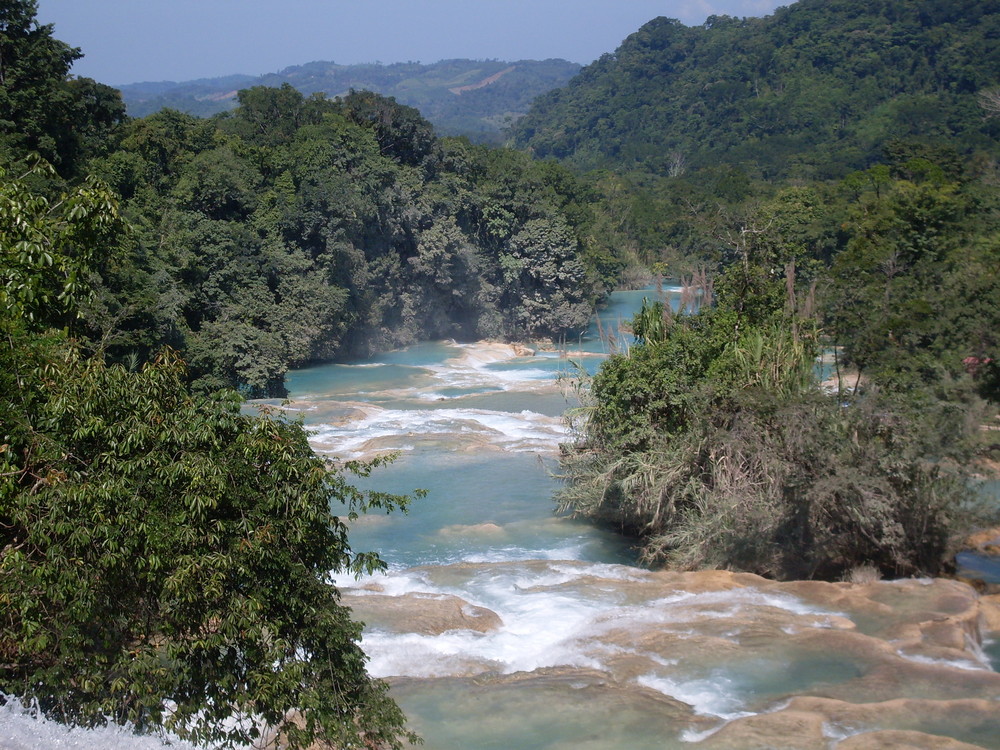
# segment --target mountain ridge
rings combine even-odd
[[[951,145],[961,150],[990,149],[1000,143],[1000,126],[984,121],[975,96],[1000,80],[1000,4],[995,0],[959,0],[946,4],[929,0],[801,0],[762,18],[710,17],[701,27],[687,27],[674,19],[655,18],[630,36],[615,50],[582,69],[567,86],[543,94],[514,128],[514,143],[541,157],[555,157],[585,169],[612,167],[648,171],[664,175],[726,163],[763,177],[831,178],[870,165],[894,139]]]
[[[353,90],[367,90],[394,98],[402,104],[415,107],[444,135],[464,135],[475,141],[497,143],[503,139],[502,131],[524,114],[537,96],[568,82],[581,66],[561,59],[507,61],[458,58],[427,64],[410,62],[387,64],[378,63],[343,65],[330,61],[316,61],[287,67],[275,73],[253,76],[239,74],[180,82],[168,81],[131,83],[119,87],[130,115],[142,117],[164,108],[175,109],[204,118],[234,108],[238,90],[258,85],[278,87],[287,82],[306,95],[322,92],[329,97],[343,96]]]

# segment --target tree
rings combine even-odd
[[[38,160],[21,178],[9,179],[5,171],[0,168],[0,318],[12,326],[22,320],[37,325],[66,322],[65,315],[81,292],[81,271],[99,262],[98,249],[107,245],[123,227],[118,218],[116,200],[107,188],[97,180],[87,179],[79,187],[63,195],[55,203],[29,189],[23,178],[46,180],[54,177],[54,170],[46,163]]]
[[[300,127],[311,121],[318,119],[319,110],[316,105],[328,109],[333,105],[326,102],[319,96],[306,100],[300,92],[287,82],[279,88],[256,86],[238,91],[237,96],[240,106],[235,116],[235,129],[246,137],[248,141],[264,145],[275,145],[289,141]]]
[[[81,51],[53,38],[53,25],[39,25],[36,20],[37,3],[33,0],[3,0],[0,4],[0,150],[6,145],[12,156],[23,151],[37,152],[56,165],[63,175],[74,174],[84,153],[95,148],[106,133],[125,118],[125,108],[117,91],[88,79],[66,80],[73,62],[82,56]]]
[[[392,97],[385,97],[366,91],[352,91],[342,101],[342,109],[351,120],[374,131],[382,154],[390,156],[407,165],[419,165],[434,153],[437,144],[431,124],[425,120],[415,108],[398,104]]]
[[[995,117],[1000,116],[1000,88],[993,88],[981,90],[978,95],[981,108],[985,111],[988,117]]]
[[[559,497],[561,508],[617,526],[642,537],[644,559],[681,568],[733,568],[781,578],[839,578],[858,565],[872,565],[889,575],[936,574],[946,567],[950,541],[971,501],[966,472],[962,469],[964,421],[952,405],[902,399],[874,391],[854,397],[823,393],[815,379],[816,322],[796,318],[798,312],[766,288],[781,286],[742,252],[716,285],[718,304],[692,315],[664,316],[661,306],[646,304],[631,324],[638,341],[628,352],[611,356],[593,378],[576,442],[563,448],[562,464],[568,480]]]
[[[306,747],[319,738],[336,747],[400,745],[403,718],[381,682],[370,680],[358,642],[362,631],[327,580],[330,571],[371,571],[380,567],[377,557],[351,552],[344,522],[329,512],[331,497],[344,501],[354,514],[372,505],[388,510],[403,503],[399,497],[360,494],[311,449],[301,425],[270,415],[242,415],[240,397],[230,392],[194,398],[184,385],[184,365],[168,351],[135,373],[70,351],[61,358],[22,364],[48,366],[47,393],[13,421],[30,420],[18,441],[6,424],[1,472],[9,479],[0,493],[3,553],[0,557],[0,690],[39,702],[43,711],[60,720],[88,724],[110,719],[144,728],[159,724],[199,742],[247,744],[266,726],[279,727],[291,747]],[[296,713],[301,724],[287,722]]]
[[[195,741],[227,746],[250,743],[265,727],[275,727],[289,748],[302,748],[318,740],[334,747],[399,747],[409,735],[384,683],[369,678],[358,642],[361,632],[328,579],[331,571],[373,571],[383,565],[376,555],[351,550],[344,521],[330,512],[331,498],[343,501],[351,517],[371,507],[387,511],[406,505],[407,497],[357,491],[336,468],[313,453],[301,424],[267,412],[254,416],[242,412],[242,399],[230,390],[197,397],[188,389],[185,364],[168,349],[138,370],[105,363],[101,356],[88,357],[60,332],[51,332],[50,300],[71,304],[87,295],[73,281],[101,255],[101,232],[119,225],[105,189],[91,183],[55,204],[33,195],[20,180],[10,180],[0,190],[0,582],[0,693],[35,701],[46,715],[73,723],[131,722],[139,731],[163,726]],[[366,476],[374,464],[352,464],[343,470]]]
[[[973,242],[976,218],[971,200],[953,183],[894,181],[877,186],[875,194],[862,194],[847,226],[853,232],[844,249],[833,258],[828,294],[829,323],[837,343],[843,345],[846,360],[883,384],[911,387],[939,380],[944,373],[960,374],[965,355],[986,356],[991,348],[974,333],[977,323],[989,330],[997,312],[981,304],[991,299],[996,259],[989,259],[989,241],[979,246]]]

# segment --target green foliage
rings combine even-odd
[[[8,0],[0,5],[0,165],[17,160],[25,151],[38,153],[57,166],[62,175],[76,175],[82,159],[98,150],[105,136],[125,118],[125,109],[118,91],[85,78],[68,80],[68,73],[73,62],[82,56],[79,50],[53,38],[51,25],[39,25],[35,19],[37,4],[34,0]]]
[[[945,569],[953,534],[971,497],[964,477],[928,460],[921,436],[926,428],[911,414],[886,398],[870,395],[846,407],[834,397],[812,390],[781,397],[759,390],[755,396],[721,403],[700,398],[698,417],[684,433],[661,435],[647,449],[619,454],[600,452],[570,454],[566,465],[575,481],[562,494],[563,507],[627,527],[643,536],[645,558],[650,562],[681,568],[734,568],[780,578],[839,578],[859,563],[873,565],[888,575],[935,574]]]
[[[164,343],[175,347],[188,359],[200,390],[232,385],[250,397],[283,395],[283,373],[306,362],[367,353],[430,338],[561,336],[583,329],[594,304],[616,280],[620,267],[610,241],[594,234],[597,198],[572,173],[554,163],[538,164],[520,154],[436,139],[429,124],[413,109],[368,92],[353,92],[337,102],[303,95],[288,85],[278,89],[257,87],[240,92],[240,108],[209,123],[170,110],[125,125],[118,149],[94,165],[125,196],[125,210],[138,228],[138,247],[120,266],[103,269],[99,285],[101,303],[87,312],[92,336],[106,342],[112,358],[148,357]]]
[[[635,339],[642,344],[656,344],[664,342],[667,338],[671,321],[668,307],[661,301],[650,303],[648,299],[644,298],[639,311],[632,320],[632,329]]]
[[[567,86],[540,96],[514,129],[514,142],[539,156],[565,159],[581,167],[644,171],[672,177],[718,165],[769,178],[829,179],[872,165],[889,143],[914,141],[933,149],[944,146],[961,151],[995,148],[999,134],[996,123],[983,120],[976,100],[977,92],[994,86],[1000,74],[1000,56],[993,41],[1000,23],[996,5],[986,0],[962,0],[943,5],[935,0],[799,0],[765,18],[710,17],[702,27],[689,28],[672,19],[656,18],[628,37],[617,50],[584,68]],[[719,187],[731,201],[746,196],[746,176]]]
[[[437,145],[432,126],[416,109],[396,103],[394,99],[365,91],[352,91],[340,100],[343,112],[350,120],[373,132],[381,154],[399,163],[413,166],[423,163],[434,151]]]
[[[664,339],[631,348],[627,354],[614,355],[603,364],[592,385],[592,394],[595,404],[588,423],[587,435],[612,452],[627,452],[646,449],[659,435],[671,435],[686,431],[699,418],[695,386],[704,376],[712,360],[721,353],[722,342],[701,330],[705,317],[672,326]]]
[[[349,463],[339,470],[313,453],[302,425],[276,413],[245,414],[241,397],[232,391],[193,395],[184,363],[168,348],[140,367],[107,364],[102,355],[90,356],[50,326],[71,319],[76,305],[92,296],[79,280],[109,263],[123,229],[108,191],[90,179],[52,204],[17,178],[0,184],[0,615],[0,693],[35,702],[46,715],[69,723],[127,722],[143,733],[163,726],[197,742],[223,747],[251,744],[265,728],[277,729],[282,746],[301,749],[322,741],[336,747],[398,747],[412,738],[384,683],[369,678],[358,642],[361,632],[328,579],[332,571],[369,572],[383,567],[377,555],[352,551],[344,520],[331,513],[331,500],[343,503],[351,520],[370,508],[388,512],[405,506],[409,498],[355,489],[346,473],[366,476],[377,463]]]
[[[18,162],[33,148],[59,155],[37,137],[15,102],[74,119],[73,126],[55,129],[79,139],[73,160],[60,163],[63,176],[73,176],[80,156],[94,156],[88,167],[121,196],[123,213],[135,229],[128,246],[90,266],[85,283],[94,291],[75,330],[112,360],[145,362],[166,344],[180,351],[200,392],[231,385],[248,397],[284,396],[284,373],[309,362],[361,355],[430,338],[571,336],[583,328],[593,306],[617,280],[621,267],[613,237],[595,232],[598,199],[577,177],[554,163],[539,165],[518,154],[439,140],[419,111],[368,91],[353,91],[330,101],[316,88],[307,96],[286,81],[278,88],[254,85],[238,92],[238,107],[208,122],[171,110],[120,124],[112,96],[91,81],[65,79],[71,62],[79,56],[34,22],[34,3],[20,1],[6,11],[0,70],[9,83],[1,93],[11,101],[9,157]],[[452,64],[449,68],[453,89],[474,84],[474,72]],[[455,99],[480,91],[474,88],[446,95]],[[51,181],[52,201],[63,187]]]
[[[280,727],[293,747],[305,747],[318,737],[342,747],[365,743],[398,745],[403,720],[381,684],[367,678],[359,631],[326,578],[331,571],[367,571],[379,565],[377,558],[351,552],[344,523],[329,512],[331,498],[343,500],[354,514],[374,503],[387,511],[404,503],[402,498],[363,496],[311,451],[301,426],[272,415],[244,416],[235,393],[193,398],[185,388],[183,364],[169,351],[136,372],[81,358],[72,351],[44,361],[24,361],[25,350],[4,347],[5,369],[15,357],[19,374],[43,367],[43,393],[24,411],[17,392],[5,398],[2,507],[0,691],[38,701],[44,712],[65,721],[89,724],[109,719],[139,726],[162,725],[196,741],[237,745],[254,740],[262,725]],[[295,710],[303,725],[283,724]]]
[[[593,379],[577,442],[563,452],[567,483],[560,496],[562,508],[623,527],[642,538],[647,560],[684,567],[737,567],[779,577],[837,577],[855,564],[872,564],[893,575],[946,570],[951,536],[968,520],[966,481],[985,411],[979,397],[996,399],[997,332],[1000,327],[996,164],[986,151],[997,138],[996,122],[982,117],[975,95],[995,77],[999,65],[990,39],[1000,18],[992,5],[973,1],[945,9],[933,3],[801,1],[765,20],[712,19],[700,30],[657,18],[627,40],[618,53],[595,62],[566,88],[542,98],[517,131],[521,143],[574,164],[617,168],[592,174],[591,185],[606,200],[596,226],[626,246],[635,260],[679,277],[705,264],[714,272],[715,305],[694,316],[671,315],[659,304],[646,304],[632,323],[637,342],[627,353],[611,357]],[[816,388],[814,356],[821,340],[837,346],[837,368],[849,367],[861,391],[825,394]],[[879,40],[880,53],[856,70],[855,48]]]
[[[712,567],[741,569],[779,578],[838,578],[858,564],[873,565],[889,575],[936,574],[945,568],[953,535],[969,519],[970,495],[964,465],[979,416],[970,394],[920,392],[890,398],[874,389],[853,399],[819,390],[814,372],[819,333],[795,302],[803,296],[791,276],[781,279],[767,270],[782,252],[793,252],[787,226],[776,234],[738,234],[732,261],[715,287],[718,303],[695,314],[665,316],[661,303],[645,304],[631,324],[638,342],[628,352],[610,357],[594,377],[576,443],[564,447],[562,462],[567,482],[559,494],[560,508],[626,529],[642,538],[646,561],[687,569]]]
[[[883,179],[869,181],[867,189],[860,188],[845,225],[850,234],[844,249],[835,256],[825,297],[831,334],[844,348],[844,359],[883,385],[907,388],[918,387],[963,374],[965,357],[990,357],[999,343],[995,335],[1000,321],[996,217],[991,205],[996,196],[974,195],[970,188],[938,178],[919,181]]]
[[[117,200],[101,182],[89,178],[54,202],[30,189],[25,178],[54,176],[52,168],[44,162],[36,161],[35,165],[21,178],[11,178],[0,168],[0,311],[11,320],[23,319],[36,328],[43,322],[63,321],[69,309],[69,299],[83,297],[81,269],[96,264],[122,227],[117,215]]]

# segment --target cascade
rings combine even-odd
[[[970,587],[951,580],[909,580],[862,583],[773,582],[755,576],[721,571],[674,573],[639,568],[626,538],[553,513],[558,444],[570,438],[561,414],[575,402],[570,380],[579,367],[593,373],[609,347],[628,345],[616,328],[654,291],[618,292],[585,337],[536,352],[504,344],[432,342],[355,363],[317,366],[289,374],[290,410],[302,414],[316,450],[348,460],[397,451],[398,459],[358,484],[391,492],[429,491],[404,515],[365,515],[352,524],[351,541],[356,550],[377,550],[390,566],[386,575],[336,578],[345,600],[366,627],[363,643],[372,673],[389,681],[413,728],[432,750],[671,748],[1000,748],[1000,676],[990,665],[991,641],[983,639],[984,603]],[[30,718],[10,704],[0,712],[0,748],[101,747],[145,750],[157,741],[112,730],[72,731]],[[667,290],[676,308],[681,290]]]
[[[618,293],[586,335],[555,350],[530,352],[499,344],[430,343],[351,365],[323,366],[293,373],[288,382],[295,406],[316,430],[315,447],[346,459],[399,450],[400,459],[368,480],[372,486],[396,492],[428,489],[407,515],[362,518],[351,531],[357,549],[377,549],[391,566],[387,575],[337,581],[356,616],[367,625],[364,641],[372,673],[387,679],[415,729],[434,749],[510,748],[818,747],[923,746],[1000,747],[1000,681],[979,641],[980,599],[969,587],[951,580],[858,583],[780,582],[720,571],[679,574],[639,569],[624,538],[553,513],[557,448],[569,435],[560,415],[575,402],[567,381],[579,367],[594,373],[607,349],[629,345],[617,329],[654,291]],[[676,309],[681,290],[667,290]]]

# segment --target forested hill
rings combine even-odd
[[[720,163],[739,165],[757,177],[831,178],[871,165],[893,139],[950,145],[966,152],[998,145],[1000,122],[984,120],[976,95],[1000,82],[1000,1],[984,0],[801,0],[764,18],[710,17],[703,26],[690,28],[667,18],[655,18],[625,40],[618,50],[585,67],[567,86],[542,96],[516,125],[514,142],[541,157],[557,157],[586,168],[614,166],[672,175]]]
[[[345,95],[351,90],[366,90],[393,97],[400,103],[418,108],[441,135],[465,135],[476,141],[500,141],[502,129],[524,114],[536,97],[556,87],[564,85],[581,69],[578,64],[559,59],[516,61],[452,59],[426,65],[418,63],[339,65],[333,62],[320,61],[289,67],[279,72],[260,76],[231,76],[183,82],[134,83],[120,87],[130,116],[142,117],[168,107],[199,116],[207,116],[235,108],[237,90],[258,85],[277,87],[288,82],[306,95],[321,92],[330,97]]]
[[[145,356],[167,343],[181,352],[205,388],[234,384],[253,396],[281,394],[284,371],[307,362],[363,354],[434,338],[560,336],[585,328],[594,303],[614,280],[615,266],[606,247],[594,237],[590,196],[574,176],[556,163],[536,163],[522,153],[472,145],[463,139],[438,139],[418,111],[369,92],[354,92],[338,100],[307,97],[287,84],[279,88],[257,87],[240,91],[238,109],[205,121],[170,109],[121,126],[116,149],[89,166],[115,190],[132,225],[135,248],[101,268],[97,304],[84,315],[95,337],[110,344],[109,354]]]

